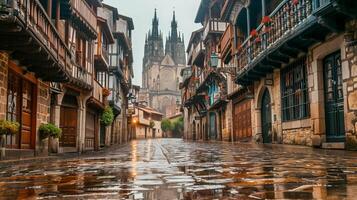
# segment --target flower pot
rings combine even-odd
[[[40,143],[40,154],[44,155],[42,154],[47,154],[48,152],[48,138],[44,138],[46,139],[42,139]]]
[[[49,150],[49,153],[59,153],[59,148],[58,150],[59,146],[59,139],[57,138],[50,137],[49,140],[49,148],[48,146]]]
[[[0,135],[0,160],[1,160],[5,158],[5,142],[6,138],[5,135]]]

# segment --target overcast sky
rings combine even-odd
[[[171,24],[173,10],[176,10],[176,19],[178,22],[178,30],[184,33],[186,46],[192,31],[198,29],[201,25],[193,23],[200,1],[201,0],[104,0],[104,3],[108,4],[114,7],[118,8],[119,13],[133,18],[135,29],[133,33],[133,39],[134,69],[134,84],[141,85],[142,61],[144,53],[144,49],[145,35],[151,27],[152,19],[154,15],[154,9],[157,8],[159,20],[159,28],[163,33],[164,41],[168,34]]]

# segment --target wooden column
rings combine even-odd
[[[52,0],[48,0],[47,3],[47,14],[51,19],[52,17]]]
[[[59,25],[60,17],[60,0],[57,0],[56,5],[56,28],[59,29],[60,29]],[[49,0],[51,1],[53,0]]]
[[[247,17],[247,36],[249,37],[251,29],[250,31],[250,16],[249,9],[247,6],[246,9],[247,13],[246,11]]]
[[[266,9],[265,0],[261,0],[262,6],[262,16],[263,18],[266,14]]]

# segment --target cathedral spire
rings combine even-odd
[[[152,21],[152,37],[154,38],[158,38],[159,36],[159,28],[158,30],[159,21],[157,15],[157,10],[155,7],[154,19]]]
[[[177,41],[178,36],[177,29],[177,23],[175,17],[175,11],[173,11],[173,18],[171,24],[171,38],[173,41]]]

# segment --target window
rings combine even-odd
[[[308,92],[307,83],[306,60],[305,57],[290,65],[282,70],[281,76],[281,80],[282,110],[282,121],[289,121],[303,119],[309,116],[310,113]]]

